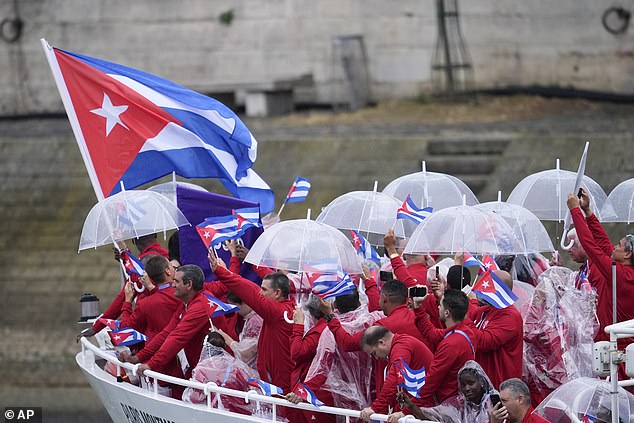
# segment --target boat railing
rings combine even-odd
[[[618,386],[634,386],[634,379],[618,381],[618,364],[624,361],[625,357],[618,349],[617,342],[618,339],[634,336],[634,319],[617,323],[605,327],[604,331],[610,335],[610,365],[611,399],[612,423],[619,423],[620,419],[619,413]]]
[[[323,413],[333,414],[345,417],[345,422],[349,423],[351,418],[360,418],[360,411],[325,406],[317,407],[307,403],[294,404],[285,399],[258,394],[254,389],[246,392],[222,387],[213,382],[203,383],[174,377],[150,370],[145,370],[144,376],[152,380],[153,395],[157,397],[163,396],[158,391],[158,385],[157,380],[203,391],[207,398],[207,408],[212,410],[212,393],[226,395],[243,399],[247,403],[252,402],[270,404],[272,409],[271,421],[277,421],[278,406],[317,411]],[[93,344],[86,338],[81,338],[82,355],[84,362],[96,367],[94,355],[116,365],[118,375],[121,368],[128,370],[136,377],[139,364],[124,363],[119,361],[112,351],[104,350]],[[428,421],[419,420],[410,415],[399,419],[399,423],[433,423]],[[388,416],[384,414],[372,414],[371,419],[375,421],[387,421]],[[228,412],[223,406],[219,396],[217,409]]]

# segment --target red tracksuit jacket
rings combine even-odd
[[[122,314],[120,320],[120,328],[130,327],[146,335],[149,342],[166,327],[175,311],[183,302],[174,296],[174,290],[169,283],[157,288],[155,293],[142,299],[139,298],[133,312],[131,302],[124,302],[122,308]]]
[[[292,333],[292,325],[285,321],[284,316],[285,311],[288,318],[291,319],[296,304],[291,298],[278,302],[264,298],[260,291],[260,287],[253,282],[243,278],[219,266],[215,272],[220,282],[237,295],[259,315],[263,318],[263,324],[258,344],[257,368],[261,379],[282,388],[286,392],[290,391],[291,374],[294,364],[290,355],[290,341]]]
[[[513,305],[503,309],[497,309],[489,305],[486,305],[478,308],[475,314],[476,334],[477,341],[476,360],[481,366],[489,377],[495,388],[499,389],[500,383],[510,378],[522,378],[523,352],[523,320],[518,310]]]

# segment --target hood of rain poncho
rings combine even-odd
[[[573,380],[559,387],[548,396],[534,411],[550,422],[567,421],[587,421],[583,418],[596,423],[611,423],[611,386],[610,382],[594,378],[583,377]],[[621,387],[618,387],[619,422],[624,423],[634,421],[634,396]]]
[[[493,407],[490,399],[490,395],[499,393],[494,388],[489,378],[483,369],[477,362],[470,360],[458,371],[458,383],[460,387],[460,375],[466,371],[473,371],[480,380],[485,391],[479,404],[468,401],[460,389],[458,396],[453,397],[445,401],[440,405],[435,407],[420,409],[423,411],[425,419],[433,421],[457,423],[488,423],[490,420],[490,414]]]
[[[337,347],[333,334],[326,327],[321,335],[315,356],[307,373],[306,381],[320,385],[320,389],[328,391],[332,394],[335,406],[350,409],[363,409],[371,404],[370,385],[372,378],[372,361],[370,356],[362,352],[346,352]],[[337,316],[342,326],[348,333],[353,334],[361,331],[373,324],[384,316],[382,312],[369,312],[367,306],[363,305],[352,311]]]
[[[575,272],[563,267],[554,266],[543,272],[540,276],[524,319],[524,377],[532,392],[539,392],[542,399],[554,389],[570,380],[584,376],[592,376],[592,365],[591,361],[594,335],[597,327],[595,316],[596,292],[575,289]]]

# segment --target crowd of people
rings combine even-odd
[[[534,255],[515,260],[520,267],[514,267],[513,257],[499,256],[491,276],[511,290],[519,284],[535,287],[525,304],[502,307],[471,290],[473,283],[462,253],[452,258],[401,255],[393,231],[384,235],[384,270],[391,272],[393,278],[375,278],[366,266],[356,281],[357,290],[326,301],[305,289],[306,279],[283,270],[253,266],[263,282],[259,285],[242,277],[239,270],[247,250],[233,240],[227,243],[232,259],[226,264],[210,251],[208,264],[218,280],[205,283],[203,271],[196,265],[178,263],[151,235],[135,240],[146,272],[139,282],[145,287],[140,294],[129,281],[102,316],[144,333],[149,340],[118,355],[121,361],[138,364],[139,375],[149,369],[174,376],[241,390],[249,389],[250,381],[260,380],[279,387],[289,403],[305,402],[307,389],[324,405],[360,410],[360,418],[369,421],[374,413],[388,414],[391,422],[407,415],[433,421],[466,422],[547,422],[533,409],[559,386],[577,377],[592,376],[591,361],[592,342],[609,339],[603,329],[612,323],[612,261],[617,265],[617,317],[620,322],[634,318],[634,235],[627,235],[613,246],[591,208],[586,192],[579,197],[570,194],[567,201],[575,227],[569,238],[574,242],[569,255],[581,267],[573,271]],[[333,414],[288,407],[280,415],[291,422],[335,422]],[[195,403],[208,401],[202,391],[166,384],[163,388],[172,397]],[[205,292],[237,307],[235,312],[210,319]],[[212,399],[230,411],[245,414],[262,412],[224,395]],[[409,389],[407,370],[421,376],[419,390]],[[99,320],[79,336],[91,336],[105,328]],[[410,289],[425,285],[428,295],[411,297]],[[618,347],[626,346],[633,339],[621,339]],[[619,377],[626,378],[623,367]]]

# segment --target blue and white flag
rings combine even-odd
[[[317,407],[326,405],[317,398],[313,391],[308,388],[304,383],[300,383],[294,392],[304,400],[308,402]]]
[[[149,339],[145,335],[133,329],[129,328],[125,328],[117,331],[112,331],[108,332],[109,335],[112,341],[115,346],[128,346],[147,341]]]
[[[310,189],[311,185],[309,180],[301,177],[297,177],[290,189],[285,200],[285,203],[302,202],[306,199]]]
[[[410,196],[408,195],[402,205],[397,211],[397,219],[408,219],[413,221],[418,224],[420,223],[433,212],[433,207],[420,208],[416,206]]]
[[[482,298],[492,306],[498,309],[504,309],[514,304],[519,299],[512,291],[492,270],[488,270],[476,281],[472,288],[472,290],[477,296]]]
[[[125,268],[127,274],[131,276],[133,274],[140,276],[143,276],[144,272],[144,267],[141,261],[136,257],[128,250],[121,252],[121,258]]]
[[[350,230],[352,237],[352,241],[357,253],[365,259],[373,262],[380,266],[380,259],[377,252],[374,248],[359,232],[354,230]]]
[[[312,292],[316,295],[324,299],[332,298],[352,293],[356,288],[349,274],[342,272],[335,274],[306,274],[312,286]]]
[[[426,375],[425,367],[417,370],[413,370],[407,365],[403,359],[399,359],[395,364],[399,370],[403,379],[399,386],[403,387],[408,393],[416,398],[420,398],[418,393],[425,383]]]
[[[464,252],[463,255],[464,261],[463,266],[467,267],[478,266],[479,270],[486,271],[484,264],[470,253],[468,252]]]
[[[238,220],[232,215],[227,216],[219,216],[206,218],[203,222],[197,225],[196,229],[200,237],[208,249],[213,246],[220,243],[237,238],[241,235],[241,231],[238,228]]]
[[[257,156],[257,141],[237,115],[219,101],[188,89],[165,79],[131,68],[99,59],[54,48],[43,42],[45,52],[98,199],[102,199],[119,191],[121,181],[129,190],[173,172],[185,178],[218,178],[229,192],[238,197],[259,203],[263,214],[273,210],[274,196],[270,188],[251,168]]]
[[[238,229],[242,235],[248,228],[256,227],[257,228],[263,227],[260,218],[260,212],[258,207],[253,207],[249,208],[234,209],[232,214],[236,219],[238,223]]]
[[[263,395],[270,396],[283,396],[283,390],[279,387],[270,383],[261,380],[256,378],[251,378],[247,380],[248,385],[253,387],[258,388],[262,391]]]
[[[209,309],[210,314],[210,318],[214,318],[229,313],[238,311],[239,307],[229,304],[223,302],[214,296],[204,291],[203,294],[206,298]]]

